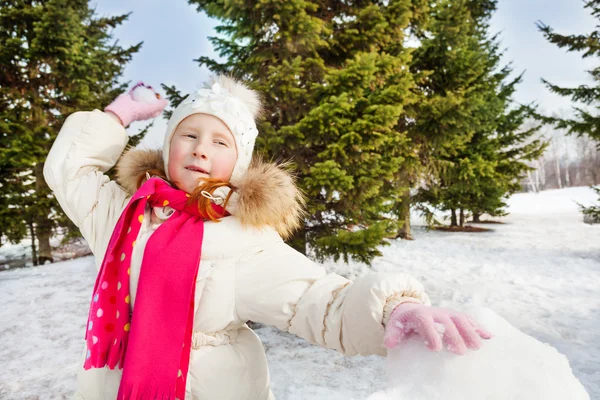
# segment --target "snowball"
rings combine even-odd
[[[466,311],[495,335],[491,340],[483,340],[483,347],[477,351],[469,351],[465,356],[457,356],[444,350],[439,353],[433,352],[424,347],[421,338],[414,336],[394,349],[388,351],[386,366],[390,390],[373,394],[368,400],[528,400],[534,399],[555,400],[589,400],[590,398],[583,386],[573,374],[567,358],[550,345],[541,342],[519,331],[490,309],[478,308]]]
[[[133,99],[139,102],[150,104],[154,103],[158,100],[154,91],[153,90],[143,86],[138,86],[133,90],[132,95]]]
[[[434,323],[434,326],[437,332],[443,335],[445,332],[446,328],[444,324],[435,322],[437,323]]]

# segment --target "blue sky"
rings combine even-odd
[[[215,35],[214,28],[218,23],[198,12],[184,0],[99,0],[93,3],[99,15],[113,15],[132,12],[128,21],[114,31],[114,37],[124,46],[144,41],[144,45],[125,70],[124,79],[133,81],[142,80],[155,86],[163,83],[176,86],[185,92],[191,91],[209,76],[209,70],[200,67],[192,60],[202,55],[217,57],[207,37]],[[594,19],[583,7],[583,0],[498,0],[498,10],[492,20],[492,32],[501,32],[502,47],[506,48],[504,63],[512,62],[516,74],[525,71],[524,79],[514,98],[520,102],[537,102],[542,110],[549,113],[570,109],[569,100],[550,93],[539,81],[542,77],[556,84],[570,87],[591,82],[585,71],[594,67],[595,59],[582,60],[579,54],[566,52],[547,42],[534,25],[539,20],[553,27],[557,32],[567,34],[591,32],[594,28]],[[148,147],[161,147],[166,121],[158,120],[141,145]],[[137,123],[132,129],[141,126]]]

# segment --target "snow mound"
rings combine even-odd
[[[418,337],[407,342],[388,352],[386,368],[390,390],[373,394],[367,400],[529,400],[533,399],[556,400],[589,400],[590,398],[583,386],[573,374],[567,358],[551,346],[521,332],[504,319],[488,308],[476,308],[466,311],[494,334],[494,338],[484,342],[484,346],[478,351],[472,351],[464,356],[457,356],[445,351],[438,353],[429,351]]]

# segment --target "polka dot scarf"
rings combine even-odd
[[[145,182],[133,196],[123,212],[112,234],[94,289],[86,331],[87,353],[83,368],[122,367],[123,373],[117,399],[184,399],[187,373],[191,348],[191,339],[193,324],[195,283],[201,256],[204,224],[204,219],[195,204],[188,204],[189,195],[158,178],[152,178]],[[172,216],[160,225],[147,242],[144,252],[136,297],[135,309],[130,317],[130,289],[129,280],[131,256],[144,218],[144,212],[147,204],[153,206],[169,206],[175,210]],[[214,206],[216,211],[224,213],[222,208]]]

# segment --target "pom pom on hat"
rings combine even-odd
[[[245,83],[237,81],[232,78],[225,75],[218,75],[213,78],[212,83],[218,83],[221,88],[229,92],[229,94],[242,102],[246,107],[253,117],[255,119],[261,115],[262,111],[262,106],[259,94],[255,91],[247,87]]]

